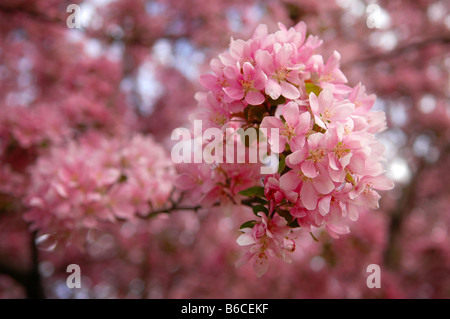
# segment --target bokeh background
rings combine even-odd
[[[0,298],[46,297],[53,298],[450,298],[450,2],[443,0],[280,0],[226,0],[85,0],[0,0]],[[393,191],[383,192],[379,210],[362,212],[359,220],[351,225],[351,233],[335,240],[318,233],[318,243],[308,235],[300,239],[292,265],[274,261],[265,277],[257,278],[249,265],[236,269],[234,263],[242,251],[235,242],[239,226],[233,217],[218,210],[175,213],[137,222],[121,222],[104,225],[96,234],[90,233],[84,250],[51,242],[48,238],[37,237],[22,216],[27,209],[25,199],[33,178],[31,172],[41,156],[91,132],[98,132],[112,139],[137,133],[151,137],[170,152],[170,134],[175,127],[189,126],[188,115],[196,108],[195,93],[202,90],[197,77],[208,70],[210,59],[227,49],[230,37],[247,39],[260,22],[274,32],[279,21],[290,27],[300,21],[307,22],[308,32],[324,39],[323,56],[327,57],[336,49],[342,56],[341,67],[352,87],[362,81],[368,92],[377,94],[376,109],[386,111],[389,129],[377,137],[386,145],[386,174],[397,183]],[[81,265],[82,289],[67,289],[66,266],[73,263]],[[381,289],[369,289],[366,285],[368,264],[378,264],[381,268]],[[70,3],[81,6],[81,28],[68,29],[66,8]]]

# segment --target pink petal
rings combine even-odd
[[[338,235],[346,234],[350,232],[349,226],[345,225],[327,224],[326,227],[327,231],[329,232],[332,237],[336,238],[340,237]]]
[[[302,136],[294,136],[289,142],[290,149],[294,152],[303,148],[305,144],[306,138],[305,140],[305,136],[301,135]]]
[[[328,214],[330,210],[331,196],[325,196],[324,198],[319,201],[318,206],[319,213],[323,216],[327,215]]]
[[[343,170],[334,170],[330,167],[328,171],[329,174],[332,181],[340,183],[344,182],[345,178],[345,171]]]
[[[263,90],[265,87],[267,80],[267,76],[261,71],[260,71],[256,73],[255,74],[253,78],[254,81],[253,86],[256,90]]]
[[[304,175],[310,178],[314,178],[319,175],[318,174],[314,162],[310,160],[307,160],[303,162],[301,166],[301,169]]]
[[[332,71],[333,81],[335,83],[347,83],[348,81],[346,77],[343,72],[339,69],[336,69]],[[347,92],[351,90],[345,86],[340,87],[339,85],[336,85],[336,87],[345,92]]]
[[[339,67],[340,61],[340,54],[336,51],[334,51],[332,55],[328,58],[327,63],[326,61],[324,72],[329,73]]]
[[[292,46],[288,44],[285,44],[276,52],[275,59],[277,65],[285,65],[289,63],[291,59],[293,52],[294,51]]]
[[[287,98],[290,99],[294,100],[299,98],[300,97],[300,93],[298,89],[293,85],[285,81],[283,81],[280,83],[282,91],[282,95]]]
[[[307,210],[303,208],[298,207],[294,207],[291,211],[291,215],[294,217],[298,218],[302,218],[306,216],[307,214]]]
[[[235,263],[235,267],[240,267],[244,265],[251,260],[253,256],[250,252],[245,252]]]
[[[321,111],[330,108],[333,104],[334,99],[333,94],[331,88],[327,87],[320,93],[318,98],[319,108]]]
[[[255,30],[252,36],[252,38],[263,38],[268,35],[268,30],[267,25],[264,24],[260,24]]]
[[[268,51],[264,50],[258,50],[255,54],[255,59],[258,65],[269,75],[275,73],[274,61],[272,56]]]
[[[336,162],[336,158],[334,154],[333,153],[329,153],[328,155],[329,161],[329,165],[332,170],[337,170],[339,169]]]
[[[360,155],[354,154],[352,157],[350,162],[348,166],[351,171],[357,174],[362,172],[365,166],[365,159]]]
[[[375,177],[370,179],[370,184],[371,182],[372,187],[378,190],[388,190],[393,188],[394,186],[394,182],[386,177],[382,175]]]
[[[326,130],[327,128],[323,121],[316,115],[314,115],[315,124],[316,124],[322,128]]]
[[[290,124],[295,127],[298,123],[299,119],[299,112],[298,105],[294,102],[289,102],[284,106],[282,110],[282,114],[286,121]]]
[[[243,99],[245,94],[243,88],[231,87],[232,86],[228,87],[223,88],[223,89],[227,95],[231,98],[235,100],[239,100]]]
[[[253,244],[256,242],[255,238],[250,234],[252,233],[243,233],[245,234],[241,234],[236,241],[240,246],[245,246]]]
[[[280,177],[280,188],[283,190],[291,191],[296,189],[299,184],[301,180],[299,176],[297,171],[293,170],[290,170]]]
[[[313,179],[313,184],[315,189],[321,194],[328,194],[334,190],[335,186],[333,182],[329,176],[328,177],[326,173],[321,172],[321,174],[317,177]]]
[[[321,147],[324,140],[324,134],[320,133],[313,133],[315,134],[311,134],[308,138],[308,143],[309,149],[315,150],[320,148]]]
[[[246,42],[240,39],[236,40],[231,39],[230,50],[230,54],[235,58],[239,60],[239,59],[243,57],[244,47],[246,43]]]
[[[234,80],[238,77],[239,73],[235,66],[233,65],[228,65],[223,69],[223,73],[227,79],[234,79]]]
[[[314,210],[317,206],[318,195],[316,191],[310,182],[305,182],[307,183],[303,183],[300,193],[300,197],[304,206],[309,210]]]
[[[181,174],[175,179],[174,183],[175,187],[176,187],[182,190],[188,190],[193,189],[196,185],[193,180],[193,179],[190,175],[186,174]]]
[[[56,191],[61,197],[66,198],[68,197],[68,195],[64,186],[59,183],[53,183],[53,185],[52,185],[55,189]]]
[[[358,211],[356,206],[351,204],[347,204],[347,212],[350,220],[354,221],[358,221],[357,220],[359,216]]]
[[[267,116],[265,117],[264,117],[261,123],[260,127],[263,128],[269,129],[270,128],[276,128],[280,129],[284,127],[284,126],[281,120],[274,116]],[[266,132],[269,133],[271,132]]]
[[[270,147],[272,151],[279,154],[280,153],[284,152],[285,148],[285,146],[288,140],[287,137],[278,135],[278,138],[274,137],[275,136],[271,134],[276,134],[272,132],[271,131],[270,140],[269,138]]]
[[[257,276],[260,277],[267,272],[269,264],[268,262],[268,258],[263,258],[266,257],[264,253],[264,257],[262,258],[256,258],[254,265],[254,270]]]
[[[308,152],[304,149],[302,149],[292,153],[286,157],[286,163],[288,167],[293,168],[297,165],[305,160],[307,153]]]
[[[210,74],[206,73],[208,74],[204,74],[200,75],[199,80],[199,81],[205,88],[212,89],[216,87],[218,83],[217,80],[217,76]]]
[[[335,108],[334,107],[333,113],[334,111],[333,117],[334,119],[345,120],[353,113],[354,109],[354,104],[350,103],[345,103],[347,104],[340,105]]]
[[[247,79],[247,77],[251,77],[255,74],[255,70],[251,63],[249,62],[244,62],[243,67],[243,73],[245,78]]]
[[[353,155],[354,154],[350,153],[341,158],[340,162],[342,167],[343,168],[344,168],[349,164],[351,159]]]
[[[278,83],[278,82],[272,79],[269,79],[266,83],[265,90],[266,94],[267,94],[274,100],[278,99],[280,96],[282,91],[281,87]]]
[[[259,105],[263,103],[265,101],[265,97],[264,96],[261,92],[257,91],[249,91],[245,96],[245,101],[250,104],[253,105]]]
[[[121,174],[121,173],[119,169],[108,169],[101,178],[102,179],[98,180],[98,183],[102,185],[108,185],[113,183],[117,181],[119,178]]]
[[[298,135],[302,134],[306,134],[309,131],[311,123],[311,116],[309,112],[305,112],[300,115],[298,120],[298,124],[295,129],[295,133]]]
[[[319,114],[320,112],[319,107],[319,103],[316,95],[312,92],[311,92],[309,96],[309,100],[311,109],[313,114]]]

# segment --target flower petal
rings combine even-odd
[[[284,190],[291,191],[296,189],[299,184],[301,180],[299,177],[298,173],[294,170],[290,170],[280,177],[280,188]]]
[[[245,96],[245,101],[250,104],[253,105],[258,105],[262,104],[265,100],[265,99],[264,95],[261,92],[252,90],[248,92],[247,93]]]
[[[318,195],[316,190],[314,188],[310,182],[305,182],[307,183],[303,183],[300,193],[301,199],[304,206],[309,210],[314,210],[317,206]]]
[[[298,89],[293,85],[285,81],[282,81],[280,84],[282,91],[282,95],[287,98],[290,99],[294,100],[299,98],[300,97],[300,93]]]
[[[324,216],[328,214],[330,210],[331,196],[326,196],[320,200],[318,204],[318,208],[319,212],[322,216]]]
[[[280,97],[282,90],[281,86],[278,83],[278,82],[272,79],[269,79],[266,83],[265,90],[266,94],[267,94],[274,100],[278,99]]]
[[[310,160],[307,160],[303,162],[301,166],[301,169],[304,175],[310,178],[314,178],[319,175],[316,169],[315,164],[314,162]]]

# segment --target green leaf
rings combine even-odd
[[[248,188],[239,192],[240,195],[251,197],[254,196],[260,197],[264,197],[264,187],[258,186],[255,186]]]
[[[306,92],[308,95],[312,92],[317,96],[319,95],[322,90],[321,88],[313,83],[307,82],[306,84],[305,82]]]
[[[267,205],[267,200],[263,198],[257,197],[255,197],[251,200],[254,202],[259,203],[263,205]]]
[[[257,221],[255,220],[251,220],[249,221],[248,221],[244,223],[240,226],[240,229],[247,228],[253,228]]]
[[[265,213],[267,217],[269,215],[269,211],[265,206],[261,205],[257,205],[252,207],[253,212],[256,216],[259,212],[264,212],[264,215]]]

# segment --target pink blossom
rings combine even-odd
[[[294,102],[288,102],[283,108],[281,112],[284,118],[285,122],[278,118],[273,116],[266,116],[259,127],[268,129],[269,139],[271,138],[270,130],[275,128],[279,130],[279,136],[278,141],[271,141],[271,148],[273,152],[279,153],[283,152],[285,148],[285,144],[288,143],[293,151],[302,148],[305,142],[305,135],[310,129],[310,114],[307,112],[300,114],[298,105]]]
[[[297,199],[298,195],[297,193],[293,191],[285,190],[281,188],[279,179],[280,177],[278,173],[273,176],[267,176],[264,183],[265,190],[264,190],[266,198],[275,202],[275,204],[279,204],[283,199],[287,199],[290,202],[295,203]]]
[[[251,228],[246,228],[242,229],[243,234],[241,234],[237,240],[237,243],[241,246],[250,246],[249,251],[242,256],[240,260],[237,261],[236,266],[240,266],[250,261],[252,261],[255,272],[258,277],[262,276],[268,269],[270,256],[277,256],[282,258],[289,262],[291,257],[286,253],[292,253],[295,249],[295,242],[290,238],[291,230],[287,225],[287,223],[285,219],[276,214],[270,219],[263,213],[258,213],[258,215],[261,219],[261,221],[257,223]]]
[[[354,110],[354,105],[351,103],[343,101],[344,102],[335,102],[331,88],[327,87],[320,93],[318,97],[312,92],[309,96],[309,100],[312,113],[316,124],[323,129],[327,129],[327,126],[337,121],[344,122],[347,120]]]
[[[300,98],[300,90],[296,87],[302,83],[302,79],[301,75],[304,65],[298,64],[293,64],[295,51],[295,47],[289,44],[276,44],[274,47],[274,53],[270,54],[268,51],[262,50],[257,51],[256,56],[257,61],[267,76],[268,78],[265,87],[265,93],[269,95],[274,100],[278,99],[281,96],[293,100]]]
[[[227,65],[224,69],[224,73],[227,79],[229,85],[223,89],[229,97],[235,100],[240,100],[244,99],[248,104],[254,105],[258,105],[263,103],[265,99],[264,95],[260,91],[264,89],[267,78],[267,76],[260,70],[255,69],[249,62],[244,62],[242,66],[242,74],[240,69],[241,69],[239,62],[237,65]]]

